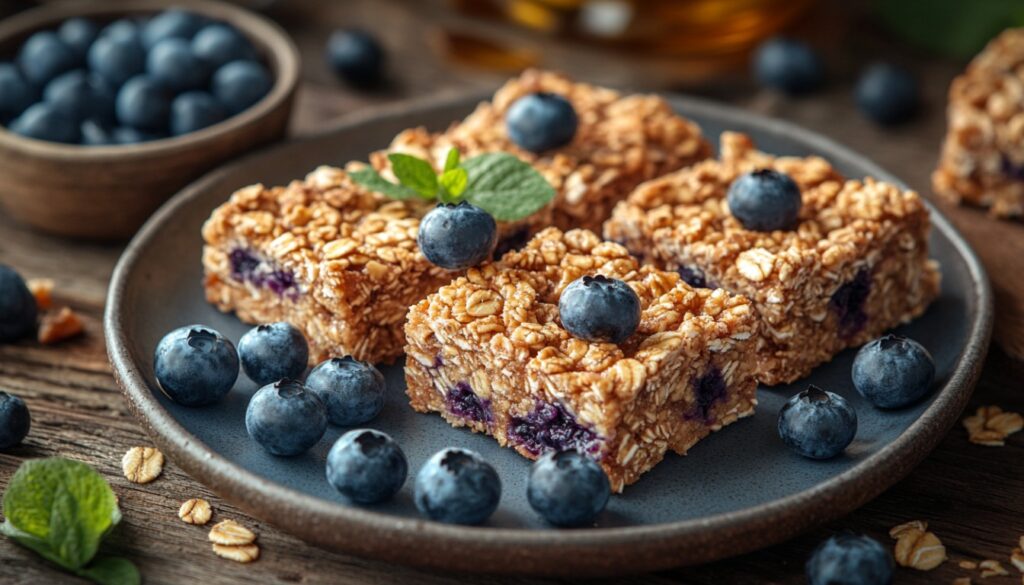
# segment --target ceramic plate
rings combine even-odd
[[[611,502],[594,529],[560,530],[545,527],[524,498],[529,461],[486,437],[450,427],[437,415],[416,414],[406,405],[401,365],[385,368],[389,395],[383,414],[370,425],[394,436],[407,454],[412,474],[436,450],[455,445],[477,450],[497,468],[504,486],[500,509],[484,527],[450,526],[423,520],[413,507],[411,478],[393,503],[372,507],[351,506],[324,481],[325,453],[344,429],[333,428],[311,452],[294,459],[266,455],[245,433],[243,411],[256,386],[242,375],[227,399],[212,408],[185,408],[169,402],[157,389],[152,373],[152,351],[164,332],[193,322],[210,325],[236,341],[249,327],[205,303],[202,287],[200,227],[209,214],[236,189],[252,183],[283,184],[322,164],[343,165],[387,144],[403,128],[421,125],[438,130],[471,111],[477,97],[398,108],[372,118],[344,123],[319,136],[266,150],[215,172],[184,190],[154,215],[127,248],[113,275],[105,319],[106,339],[114,370],[129,402],[160,448],[191,475],[245,510],[309,542],[332,549],[405,563],[460,570],[581,575],[641,571],[713,560],[781,541],[808,527],[853,510],[901,478],[933,448],[961,413],[982,365],[991,327],[991,295],[983,270],[967,245],[942,216],[933,211],[932,253],[944,270],[941,295],[924,316],[899,331],[923,342],[937,360],[938,390],[926,401],[901,411],[883,412],[870,407],[853,390],[849,375],[853,351],[844,352],[796,385],[760,390],[757,414],[703,440],[685,457],[672,455]],[[776,415],[784,400],[810,382],[842,394],[856,407],[861,421],[857,437],[844,456],[824,462],[805,460],[788,451],[776,436]],[[849,177],[872,176],[898,183],[897,179],[861,156],[806,130],[725,107],[682,97],[671,99],[678,111],[700,123],[709,138],[728,128],[749,133],[761,149],[776,154],[823,155]]]

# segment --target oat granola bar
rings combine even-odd
[[[940,277],[936,263],[928,259],[929,214],[919,195],[873,179],[845,181],[821,158],[772,157],[757,151],[747,136],[726,132],[721,139],[721,156],[642,185],[616,209],[604,228],[605,237],[623,243],[627,248],[660,268],[677,271],[694,286],[720,287],[750,299],[763,324],[757,350],[758,380],[768,385],[795,381],[845,348],[859,345],[892,327],[921,314],[938,293]],[[729,186],[740,174],[767,167],[789,174],[801,188],[803,204],[798,228],[792,231],[758,232],[745,229],[730,213],[725,199]]]
[[[641,265],[621,245],[602,241],[590,231],[546,229],[520,251],[507,254],[500,262],[475,268],[411,308],[406,326],[406,375],[409,400],[415,410],[438,412],[452,424],[485,433],[532,459],[549,450],[576,448],[598,459],[617,492],[657,464],[669,448],[681,455],[706,435],[752,413],[756,404],[753,351],[758,324],[749,301],[721,290],[691,288],[676,274]],[[585,341],[572,337],[559,323],[557,303],[560,294],[575,278],[598,274],[623,280],[638,293],[643,315],[637,331],[620,345]]]
[[[948,128],[938,166],[932,177],[934,190],[948,200],[987,207],[994,216],[1007,218],[1024,216],[1024,28],[1006,30],[973,59],[964,73],[954,79],[949,91]]]

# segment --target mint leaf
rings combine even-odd
[[[141,585],[141,576],[135,565],[129,560],[119,557],[99,557],[89,565],[76,573],[81,576],[89,579],[101,585]]]
[[[496,220],[503,221],[517,220],[532,214],[545,206],[555,196],[555,189],[531,165],[508,153],[487,153],[467,159],[461,166],[468,172],[468,181],[465,191],[466,200],[490,213]]]
[[[1024,25],[1024,4],[1019,0],[981,0],[970,2],[959,0],[874,0],[873,5],[874,12],[884,24],[903,39],[936,53],[959,58],[969,58],[981,50],[988,41],[1003,30]]]
[[[379,192],[392,199],[401,200],[409,199],[418,196],[417,192],[407,187],[393,183],[382,177],[376,170],[371,167],[365,167],[365,168],[350,172],[349,176],[358,184],[373,192]]]
[[[456,169],[459,165],[460,161],[460,153],[457,148],[453,147],[448,152],[446,157],[446,161],[443,169],[445,172]]]
[[[388,154],[388,158],[391,163],[393,172],[403,186],[410,188],[423,197],[429,199],[436,197],[438,188],[437,174],[428,162],[415,156],[399,153]]]
[[[442,188],[442,201],[446,203],[457,201],[465,191],[468,181],[468,174],[466,170],[462,168],[455,168],[453,169],[444,171],[440,177],[439,182]]]

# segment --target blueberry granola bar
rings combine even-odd
[[[954,80],[949,91],[948,128],[938,166],[932,177],[934,190],[940,195],[953,202],[961,202],[988,207],[993,215],[1007,218],[1024,216],[1024,28],[1007,30],[991,42],[985,50],[973,59],[965,72]]]
[[[411,405],[418,411],[437,411],[452,424],[488,434],[532,459],[547,451],[575,448],[599,460],[616,492],[661,461],[667,448],[682,454],[708,434],[752,413],[756,404],[753,353],[758,324],[748,300],[721,290],[693,289],[676,274],[640,265],[622,245],[602,241],[590,231],[546,229],[520,251],[507,254],[500,262],[475,268],[412,307],[406,325],[406,380]],[[557,304],[560,293],[576,278],[597,274],[625,281],[639,296],[643,315],[638,330],[621,344],[582,341],[570,335],[560,324]]]
[[[763,324],[757,350],[758,380],[766,384],[791,382],[807,375],[813,367],[828,360],[844,348],[859,345],[892,327],[921,314],[939,291],[938,266],[928,258],[929,215],[919,195],[869,178],[862,181],[845,181],[821,158],[772,157],[756,150],[747,136],[726,132],[722,137],[721,160],[710,160],[642,185],[614,211],[612,218],[605,224],[605,237],[619,242],[662,269],[677,271],[694,286],[720,287],[750,299]],[[786,231],[759,232],[745,229],[730,213],[725,196],[732,182],[741,174],[768,167],[787,174],[800,186],[803,201],[797,229]]]

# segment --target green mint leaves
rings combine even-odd
[[[390,182],[370,167],[350,173],[354,181],[366,188],[400,200],[416,197],[448,203],[455,203],[464,200],[483,209],[500,221],[513,221],[529,216],[544,207],[555,195],[555,189],[529,164],[508,153],[486,153],[462,161],[458,150],[454,148],[448,152],[442,173],[438,175],[428,161],[407,154],[395,153],[388,155],[392,170],[399,183]]]
[[[137,585],[142,581],[138,571],[129,560],[104,556],[93,561],[103,537],[120,521],[121,516],[114,493],[102,477],[85,463],[59,458],[48,458],[24,462],[12,478],[3,497],[4,524],[0,524],[0,532],[48,560],[71,572],[104,585]]]

